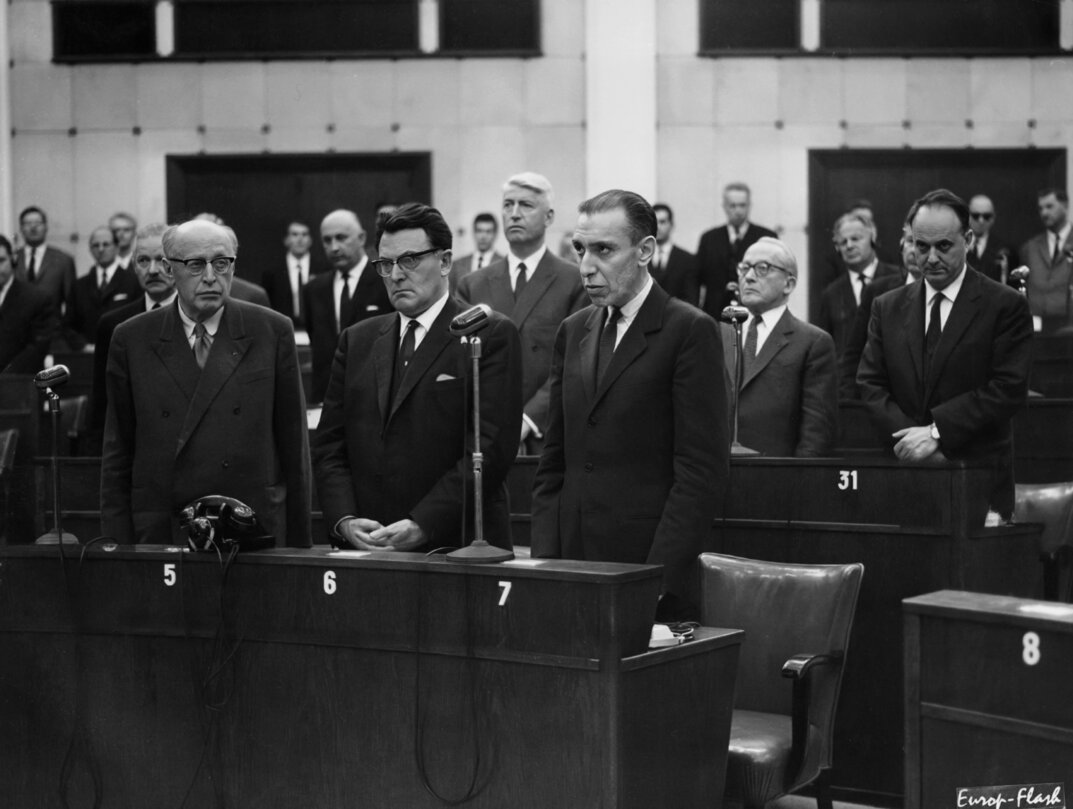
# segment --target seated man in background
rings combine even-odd
[[[817,457],[831,455],[837,435],[837,374],[833,339],[824,330],[795,318],[786,306],[797,282],[797,261],[785,243],[765,236],[748,248],[738,271],[741,304],[750,311],[750,319],[744,324],[743,369],[738,420],[738,443],[768,456]],[[733,398],[736,363],[735,336],[730,326],[722,323],[725,364],[728,370],[728,390]]]
[[[53,299],[49,293],[28,281],[15,277],[15,259],[13,247],[6,237],[0,235],[0,373],[33,374],[41,370],[53,336],[59,324]]]
[[[474,524],[472,459],[473,421],[466,391],[472,386],[470,350],[448,331],[461,308],[449,295],[452,231],[436,208],[412,202],[402,206],[378,226],[377,258],[366,270],[379,275],[397,312],[366,319],[345,330],[334,355],[321,418],[312,445],[319,500],[334,544],[366,550],[408,551],[460,545],[468,540]],[[481,435],[484,518],[489,543],[512,548],[505,479],[516,453],[522,406],[522,367],[518,331],[510,319],[493,311],[480,336]]]

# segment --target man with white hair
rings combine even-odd
[[[508,178],[504,186],[502,210],[503,228],[509,247],[508,256],[460,279],[455,296],[464,307],[482,302],[513,320],[520,334],[523,359],[523,417],[520,439],[523,451],[539,454],[548,417],[549,377],[556,333],[563,319],[586,305],[587,300],[577,268],[554,255],[545,245],[546,230],[554,220],[554,193],[548,178],[533,172],[525,172]]]

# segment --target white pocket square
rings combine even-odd
[[[367,305],[365,311],[378,311],[380,307],[377,305],[373,304],[371,305]]]
[[[113,297],[113,301],[127,300],[130,296],[126,293],[116,293]]]
[[[437,382],[450,381],[457,378],[451,375],[443,373],[443,374],[438,375],[435,381]]]

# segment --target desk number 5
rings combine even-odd
[[[175,586],[177,579],[176,567],[174,563],[165,563],[163,567],[163,574],[164,582],[167,587]]]
[[[842,491],[851,490],[855,491],[858,490],[858,470],[840,470],[839,477],[838,489]]]

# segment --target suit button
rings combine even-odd
[[[241,408],[237,406],[233,409],[233,413],[237,416],[240,412]]]
[[[222,468],[227,469],[230,467],[230,463],[227,461],[223,461],[221,464]]]
[[[170,412],[166,410],[165,410],[163,411],[162,412],[162,417],[166,418],[170,416]]]
[[[597,422],[597,421],[594,417],[590,417],[587,422],[589,426],[596,426]]]
[[[591,463],[586,463],[584,466],[585,472],[589,472],[593,471],[593,464]]]

